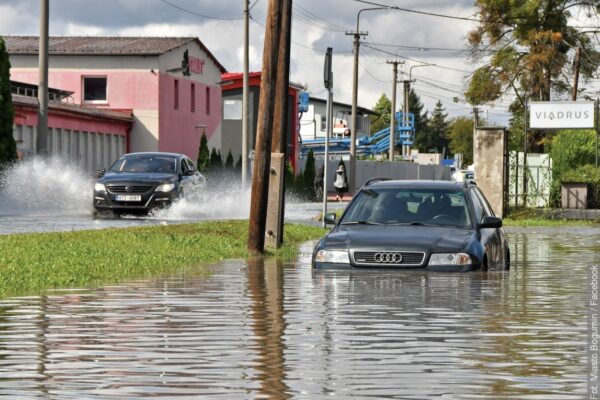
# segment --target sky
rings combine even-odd
[[[382,94],[392,95],[392,67],[387,61],[404,61],[399,79],[407,79],[412,68],[413,87],[427,110],[432,111],[439,99],[450,116],[471,116],[472,107],[464,102],[463,93],[469,76],[482,60],[472,60],[466,51],[466,36],[475,26],[475,22],[424,15],[395,10],[374,10],[361,12],[359,30],[368,33],[362,40],[359,55],[359,83],[358,104],[371,109]],[[197,36],[230,72],[242,71],[243,53],[243,0],[50,0],[50,35],[87,36],[113,35],[124,36]],[[305,86],[312,96],[326,98],[326,92],[323,85],[323,61],[326,48],[333,47],[334,101],[351,104],[352,91],[352,37],[345,33],[356,29],[358,10],[374,7],[354,0],[294,0],[290,80]],[[39,0],[0,0],[0,35],[39,35]],[[473,0],[372,0],[378,3],[408,9],[462,17],[474,16]],[[261,69],[265,19],[268,0],[251,0],[250,44],[250,69],[257,72]],[[483,107],[490,121],[502,124],[507,122],[507,107],[511,100],[507,98],[490,107]],[[398,108],[402,102],[402,85],[398,84]]]

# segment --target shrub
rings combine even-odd
[[[588,207],[596,209],[600,207],[600,168],[596,168],[595,165],[587,164],[571,170],[567,171],[562,174],[560,182],[576,182],[587,183],[589,184],[588,197]]]
[[[595,159],[595,151],[596,135],[593,130],[560,130],[552,140],[550,153],[553,164],[553,174],[555,179],[560,179],[561,175],[565,172],[584,165],[594,163]]]

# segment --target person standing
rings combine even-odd
[[[334,186],[337,194],[336,197],[336,201],[340,202],[343,198],[344,193],[348,190],[348,185],[346,173],[345,168],[343,161],[340,161],[335,177],[334,182]]]

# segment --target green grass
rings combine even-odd
[[[204,265],[226,259],[247,258],[248,221],[219,221],[214,222],[121,229],[7,235],[0,236],[0,297],[21,294],[39,293],[50,288],[88,287],[130,279],[169,276],[184,273],[205,274]],[[289,259],[296,255],[300,243],[319,237],[325,233],[324,229],[302,225],[285,225],[285,243],[282,248],[267,254]]]
[[[600,226],[600,221],[594,220],[574,220],[557,217],[553,210],[547,209],[531,209],[519,208],[510,211],[508,216],[503,219],[504,226],[530,227],[540,227],[585,226]]]

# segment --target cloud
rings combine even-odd
[[[243,41],[242,1],[225,0],[112,0],[108,1],[86,0],[63,0],[50,2],[50,30],[53,35],[197,36],[229,71],[242,71]],[[463,53],[444,51],[427,51],[393,47],[398,45],[420,47],[465,48],[465,37],[473,23],[434,17],[399,11],[378,10],[360,13],[360,30],[369,32],[360,48],[359,89],[359,106],[372,107],[383,92],[391,97],[392,81],[391,66],[385,62],[398,56],[406,62],[403,70],[407,72],[416,60],[462,70],[472,70],[474,67]],[[352,92],[352,37],[345,34],[356,29],[358,11],[369,6],[365,4],[348,0],[305,0],[294,2],[294,13],[290,78],[295,82],[307,85],[313,95],[324,98],[326,94],[323,85],[323,60],[326,47],[332,47],[334,51],[334,95],[336,101],[350,103]],[[468,106],[453,103],[453,97],[460,97],[465,80],[465,73],[437,67],[414,69],[417,80],[414,85],[427,109],[433,109],[436,100],[440,98],[448,105],[451,115],[468,113]],[[0,34],[38,34],[38,0],[0,0]],[[377,0],[380,2],[406,8],[459,16],[472,16],[474,12],[472,0]],[[250,26],[250,69],[256,72],[261,69],[265,17],[268,0],[259,0],[251,12],[253,20]],[[218,17],[223,19],[202,18],[199,14]],[[401,103],[401,84],[398,88],[398,102]]]

